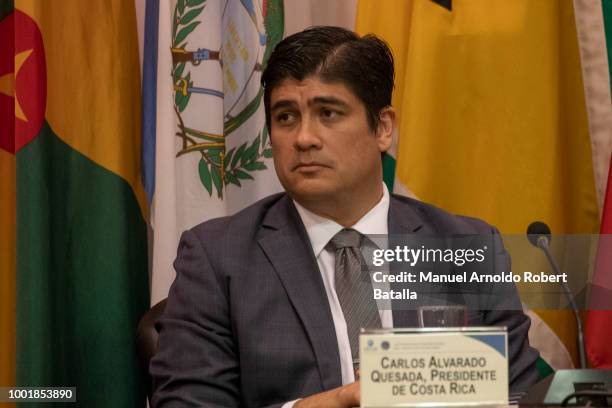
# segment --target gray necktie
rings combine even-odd
[[[352,356],[355,362],[359,355],[359,333],[361,328],[375,329],[381,327],[381,323],[377,305],[373,297],[373,292],[371,280],[367,270],[362,271],[361,266],[362,257],[360,252],[361,234],[353,229],[343,229],[332,238],[329,244],[335,252],[335,285],[336,293],[346,321]]]

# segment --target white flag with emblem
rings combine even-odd
[[[283,34],[283,0],[252,1],[248,0],[177,0],[159,3],[159,13],[155,142],[155,167],[151,209],[153,275],[152,280],[152,304],[164,298],[175,275],[172,266],[181,232],[205,220],[233,213],[261,198],[282,190],[273,169],[270,141],[265,125],[263,91],[260,85],[262,70],[270,53]]]

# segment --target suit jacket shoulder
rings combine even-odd
[[[449,234],[490,234],[498,230],[481,219],[460,215],[456,215],[431,204],[403,196],[392,194],[391,198],[390,213],[396,218],[407,220],[413,220],[412,222],[419,225],[418,229],[423,228],[432,233]]]
[[[283,201],[289,199],[285,193],[279,193],[265,197],[234,214],[230,216],[225,216],[208,220],[201,223],[191,228],[192,232],[199,236],[207,237],[212,235],[221,238],[234,236],[238,232],[242,235],[249,232],[256,233],[266,215],[270,208],[274,207]]]

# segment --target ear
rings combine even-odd
[[[391,147],[393,134],[396,127],[396,113],[393,107],[389,106],[382,109],[379,114],[379,122],[376,134],[378,144],[380,152],[385,152]]]

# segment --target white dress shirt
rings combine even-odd
[[[315,214],[294,201],[295,205],[304,225],[316,258],[322,277],[331,311],[337,339],[340,359],[343,384],[348,384],[355,381],[353,363],[345,318],[335,290],[335,254],[332,249],[326,248],[329,241],[344,227],[334,221]],[[389,193],[383,182],[384,193],[380,201],[367,213],[351,227],[363,235],[379,234],[385,236],[388,232]],[[389,307],[384,307],[379,303],[378,305],[382,327],[387,328],[393,327],[392,312]]]

